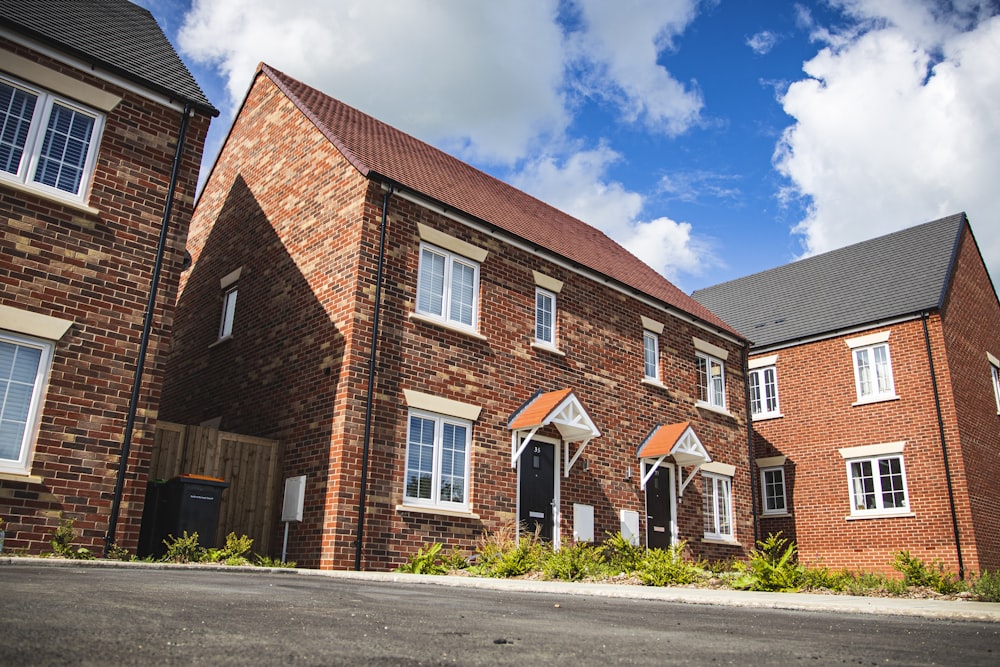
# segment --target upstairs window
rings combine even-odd
[[[776,375],[776,370],[774,366],[749,370],[749,383],[751,414],[754,419],[762,419],[780,416]]]
[[[643,332],[644,364],[644,375],[646,379],[660,381],[660,372],[659,368],[660,364],[658,345],[659,338],[657,334],[647,330]]]
[[[991,383],[993,388],[996,405],[997,414],[1000,414],[1000,360],[988,353],[987,353],[991,374]]]
[[[91,180],[96,159],[98,139],[103,125],[103,117],[98,113],[44,91],[27,86],[6,78],[0,78],[0,174],[4,179],[64,197],[82,201]]]
[[[556,299],[555,294],[540,288],[536,288],[535,313],[535,342],[547,346],[555,347],[556,315]]]
[[[238,291],[238,282],[241,276],[242,270],[242,266],[220,279],[220,288],[222,291],[222,309],[217,340],[221,341],[229,338],[233,335],[233,331]]]
[[[726,409],[724,364],[721,360],[698,352],[697,359],[699,390],[699,402],[722,410]]]
[[[896,399],[888,343],[890,332],[886,331],[846,340],[852,352],[857,398],[859,403]]]
[[[420,258],[418,276],[416,312],[420,314],[474,331],[477,326],[477,320],[479,281],[479,265],[472,260],[423,243],[420,249]]]

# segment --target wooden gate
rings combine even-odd
[[[280,507],[282,450],[279,441],[225,432],[206,427],[188,426],[159,421],[156,428],[148,480],[168,480],[180,474],[194,474],[220,478],[230,484],[222,494],[216,544],[202,546],[222,546],[227,534],[246,535],[253,539],[253,552],[269,555],[272,535]]]

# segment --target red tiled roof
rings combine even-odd
[[[539,426],[545,423],[547,417],[572,393],[572,389],[568,388],[560,390],[538,394],[512,418],[508,426],[509,430],[517,430]]]
[[[464,213],[504,230],[546,250],[614,280],[733,335],[743,338],[722,320],[599,230],[419,140],[353,108],[262,63],[260,69],[341,152],[365,176],[379,175]]]
[[[675,444],[690,426],[690,422],[685,421],[680,423],[663,425],[656,429],[641,446],[637,454],[638,458],[654,458],[665,455],[669,455]]]

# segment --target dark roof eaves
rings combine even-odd
[[[120,77],[140,85],[145,88],[192,106],[197,110],[213,118],[220,116],[220,111],[205,100],[195,99],[176,90],[150,80],[97,57],[90,53],[61,41],[48,36],[29,27],[0,16],[0,24],[26,36],[35,41],[63,52],[75,58]]]
[[[750,354],[760,354],[764,352],[797,346],[805,343],[845,336],[849,334],[891,325],[895,323],[909,321],[921,318],[925,315],[941,311],[937,305],[932,305],[925,308],[921,308],[893,315],[889,315],[873,320],[852,324],[848,326],[831,329],[817,331],[813,333],[801,334],[790,338],[777,340],[769,343],[758,344],[751,342]]]

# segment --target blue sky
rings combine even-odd
[[[625,0],[225,0],[137,0],[151,10],[221,114],[212,124],[202,176],[206,176],[259,61],[263,62],[436,146],[600,228],[687,292],[964,210],[995,282],[1000,272],[1000,4],[995,0]]]

